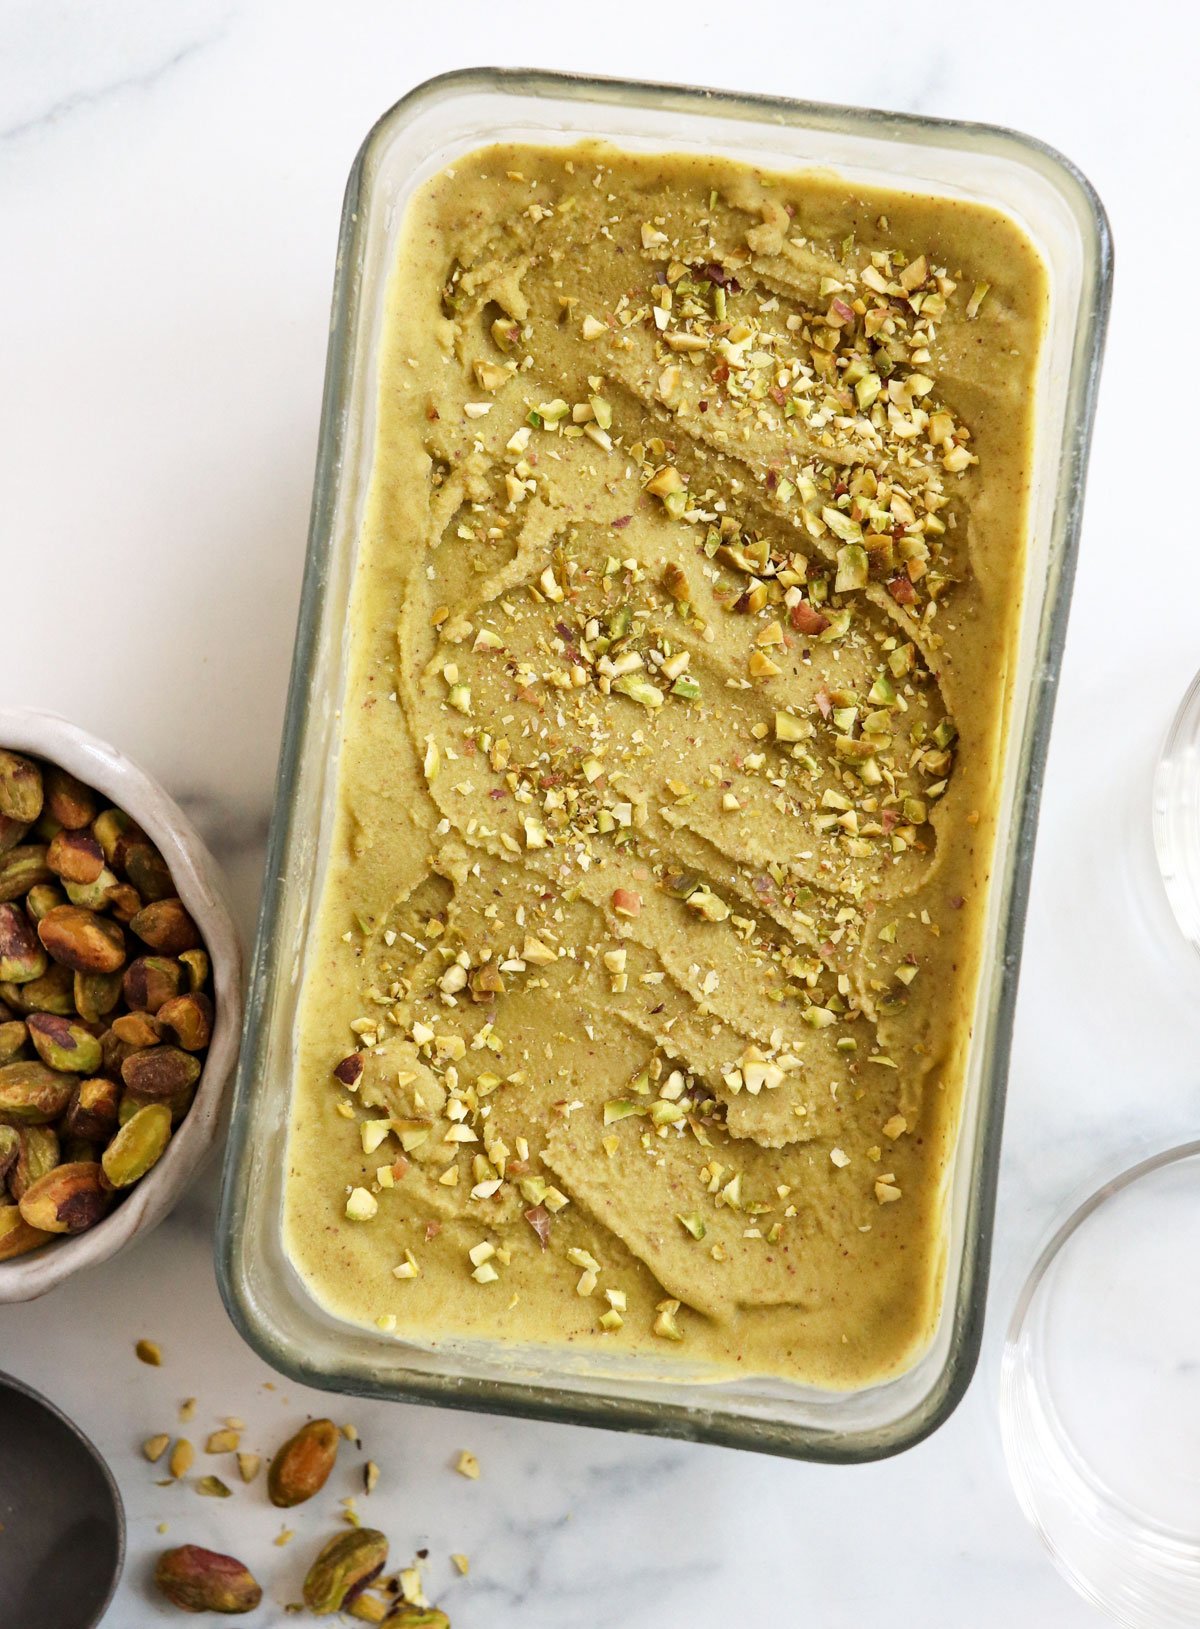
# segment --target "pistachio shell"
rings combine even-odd
[[[65,1135],[71,1138],[103,1143],[113,1136],[118,1126],[118,1110],[121,1093],[117,1082],[101,1076],[82,1081],[62,1123],[62,1129]]]
[[[181,962],[168,957],[154,956],[142,956],[131,962],[125,972],[123,982],[123,992],[127,1005],[133,1010],[155,1014],[163,1004],[181,993],[185,982],[186,970]]]
[[[164,1003],[158,1010],[157,1021],[174,1031],[180,1046],[191,1053],[207,1047],[211,1039],[213,1024],[213,1005],[209,997],[202,992],[190,992]]]
[[[30,889],[25,902],[27,912],[35,923],[40,922],[49,911],[60,905],[67,903],[66,896],[62,889],[53,883],[41,883]]]
[[[127,878],[146,902],[158,902],[175,896],[176,890],[167,864],[160,852],[150,842],[131,843],[125,853],[125,871]]]
[[[0,1205],[0,1261],[11,1259],[37,1248],[49,1241],[54,1236],[30,1226],[22,1217],[18,1205]]]
[[[116,1006],[120,999],[122,991],[122,976],[119,971],[107,974],[75,972],[73,976],[73,997],[75,1006],[81,1018],[89,1022],[97,1022],[105,1018]]]
[[[337,1426],[329,1419],[324,1418],[309,1421],[284,1443],[273,1458],[268,1475],[268,1491],[272,1503],[281,1508],[289,1508],[307,1501],[321,1489],[334,1467],[341,1438]]]
[[[54,959],[75,971],[111,973],[119,969],[125,960],[125,944],[123,932],[118,924],[98,916],[92,910],[68,904],[52,910],[38,925],[38,933],[42,943]]]
[[[164,1045],[138,1051],[127,1057],[121,1066],[121,1075],[126,1087],[141,1096],[158,1099],[171,1097],[195,1084],[201,1072],[200,1060],[186,1052],[170,1046]]]
[[[90,831],[64,829],[55,836],[48,846],[46,863],[52,872],[66,882],[82,884],[94,883],[105,869],[104,855],[98,841]]]
[[[76,1077],[50,1069],[39,1061],[18,1060],[0,1067],[0,1122],[19,1126],[40,1125],[55,1121],[66,1111],[78,1081]]]
[[[161,1157],[171,1136],[171,1116],[169,1108],[164,1103],[154,1102],[140,1109],[119,1129],[102,1156],[103,1170],[110,1184],[118,1189],[128,1186],[141,1179]]]
[[[23,1020],[16,1018],[0,1022],[0,1066],[10,1062],[19,1055],[28,1042],[28,1033],[26,1025]]]
[[[192,1545],[185,1545],[165,1552],[159,1558],[155,1572],[155,1583],[172,1605],[191,1613],[212,1612],[228,1615],[240,1615],[254,1610],[261,1602],[262,1590],[249,1570],[234,1557]]]
[[[53,876],[46,863],[47,850],[45,844],[33,843],[14,846],[0,857],[0,902],[15,900],[25,895],[35,886],[52,881]]]
[[[42,1177],[27,1190],[20,1201],[21,1215],[30,1226],[52,1233],[76,1233],[84,1231],[97,1223],[108,1208],[112,1195],[105,1183],[101,1166],[93,1162],[78,1162],[58,1166]]]
[[[27,1125],[18,1130],[18,1154],[8,1178],[9,1191],[15,1201],[19,1201],[30,1186],[61,1162],[62,1152],[58,1134],[50,1125]]]
[[[41,768],[31,759],[6,749],[0,749],[0,813],[15,821],[33,822],[41,815],[44,799],[44,789]]]
[[[130,924],[132,931],[154,949],[170,956],[199,947],[201,940],[195,925],[179,898],[167,898],[147,904],[135,915]]]
[[[338,1534],[323,1547],[305,1578],[303,1592],[305,1603],[318,1616],[340,1611],[382,1571],[387,1559],[388,1541],[382,1532],[367,1528],[357,1528]]]
[[[92,1075],[100,1068],[102,1060],[101,1042],[79,1023],[58,1015],[40,1012],[28,1015],[27,1024],[33,1045],[44,1063],[50,1068],[75,1075]]]
[[[48,960],[38,940],[34,926],[21,907],[13,902],[0,903],[0,981],[22,984],[38,978],[47,970]]]

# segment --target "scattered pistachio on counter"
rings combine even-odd
[[[388,1555],[388,1540],[382,1532],[368,1528],[357,1528],[337,1535],[322,1548],[304,1580],[303,1594],[306,1605],[316,1614],[323,1615],[344,1610],[382,1571]]]
[[[351,1525],[324,1543],[310,1565],[303,1582],[303,1601],[287,1604],[285,1612],[323,1616],[342,1613],[360,1622],[391,1625],[403,1629],[452,1629],[446,1613],[430,1604],[424,1593],[419,1559],[385,1576],[390,1541],[382,1531],[363,1526],[354,1510],[354,1498],[343,1498],[345,1520]],[[188,1544],[161,1553],[154,1576],[165,1599],[185,1612],[248,1613],[262,1601],[263,1593],[252,1573],[237,1558]],[[355,1426],[321,1419],[308,1421],[285,1442],[271,1462],[268,1492],[278,1506],[282,1491],[293,1504],[305,1501],[322,1487],[334,1467],[341,1437],[362,1451],[363,1445]],[[140,1445],[142,1456],[153,1465],[165,1459],[171,1478],[158,1486],[181,1485],[194,1464],[195,1452],[190,1442],[161,1433],[146,1438]],[[252,1481],[260,1466],[259,1456],[241,1450],[245,1420],[226,1415],[223,1425],[205,1438],[205,1453],[235,1455],[244,1482]],[[193,1483],[195,1493],[220,1498],[232,1497],[234,1490],[218,1476],[203,1475]],[[378,1482],[378,1466],[368,1460],[363,1469],[368,1494]],[[451,1557],[460,1576],[469,1570],[466,1556]],[[285,1528],[274,1541],[280,1548],[297,1535]],[[188,1399],[188,1415],[194,1413],[194,1399]]]
[[[192,1102],[215,1023],[210,962],[195,924],[177,895],[164,857],[131,817],[61,768],[0,747],[0,1262],[95,1225],[156,1164]]]
[[[185,1545],[163,1552],[155,1568],[155,1580],[160,1590],[172,1604],[188,1612],[214,1612],[229,1615],[240,1615],[254,1610],[261,1602],[262,1590],[249,1570],[236,1558],[193,1545]]]
[[[309,1421],[280,1448],[272,1461],[268,1474],[268,1491],[272,1503],[281,1508],[289,1508],[307,1501],[323,1487],[335,1464],[340,1440],[338,1428],[331,1420],[323,1418]]]

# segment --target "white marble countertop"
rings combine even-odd
[[[0,9],[0,298],[5,334],[0,416],[0,696],[63,711],[137,757],[187,805],[228,871],[247,940],[252,934],[305,541],[338,213],[347,167],[373,117],[420,79],[466,62],[522,63],[715,84],[996,121],[1036,133],[1079,162],[1109,206],[1119,271],[1083,544],[1044,803],[1017,1020],[985,1354],[965,1403],[935,1437],[893,1461],[842,1470],[570,1428],[332,1399],[384,1470],[370,1513],[392,1536],[397,1559],[427,1545],[429,1587],[462,1629],[565,1629],[888,1624],[1006,1629],[1016,1622],[1080,1629],[1102,1621],[1059,1578],[1017,1509],[1001,1457],[996,1410],[997,1362],[1007,1316],[1036,1239],[1073,1188],[1137,1137],[1195,1133],[1200,1019],[1197,968],[1164,919],[1148,839],[1149,769],[1177,700],[1200,660],[1200,560],[1190,519],[1164,504],[1146,475],[1193,463],[1174,408],[1191,326],[1175,316],[1200,256],[1200,219],[1181,167],[1194,142],[1196,22],[1167,0],[1079,9],[1013,0],[1003,8],[910,12],[868,0],[839,25],[827,11],[764,0],[753,14],[726,6],[459,5],[444,14],[397,0],[172,0],[8,0]],[[129,1629],[171,1620],[145,1586],[157,1529],[264,1558],[269,1602],[293,1599],[323,1513],[301,1512],[292,1548],[268,1547],[281,1522],[261,1489],[223,1504],[157,1485],[136,1447],[150,1430],[171,1429],[180,1398],[200,1399],[193,1437],[227,1413],[245,1417],[250,1445],[266,1450],[323,1398],[272,1379],[227,1323],[212,1278],[215,1169],[153,1238],[39,1303],[0,1312],[0,1365],[42,1387],[91,1432],[114,1466],[129,1508],[130,1560],[109,1625]],[[162,1342],[162,1369],[136,1364],[131,1345],[142,1334]],[[464,1445],[483,1462],[474,1485],[449,1468]],[[470,1577],[453,1575],[451,1551],[470,1555]],[[337,1495],[356,1491],[350,1470],[338,1470]],[[266,1606],[249,1623],[284,1621]]]

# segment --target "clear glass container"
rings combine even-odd
[[[1111,281],[1111,247],[1103,208],[1085,179],[1063,158],[1032,139],[989,127],[782,100],[513,70],[471,70],[435,79],[405,96],[370,132],[351,171],[341,223],[321,434],[306,568],[221,1212],[218,1260],[222,1293],[237,1327],[268,1363],[299,1380],[336,1390],[645,1431],[824,1460],[863,1460],[899,1451],[937,1427],[962,1396],[977,1359],[986,1289],[1010,1037],[1037,813],[1078,540],[1084,479]],[[944,1295],[934,1337],[913,1368],[884,1383],[843,1393],[750,1376],[696,1386],[668,1362],[617,1362],[477,1341],[427,1347],[334,1320],[310,1297],[282,1248],[281,1211],[296,1009],[329,831],[350,587],[370,470],[383,296],[407,199],[425,180],[466,151],[494,141],[572,142],[600,137],[630,150],[715,152],[772,170],[832,169],[848,181],[983,201],[1010,214],[1040,249],[1050,274],[1050,308],[1040,376],[1028,563],[986,942],[956,1150],[944,1188]]]
[[[1157,765],[1153,793],[1153,834],[1156,854],[1167,896],[1180,930],[1193,948],[1200,952],[1200,674],[1187,690],[1173,721]]]
[[[1001,1373],[1001,1423],[1005,1451],[1017,1496],[1060,1569],[1084,1596],[1131,1629],[1186,1629],[1200,1621],[1200,1476],[1196,1448],[1200,1422],[1200,1298],[1194,1293],[1191,1266],[1200,1250],[1200,1141],[1149,1155],[1102,1185],[1057,1229],[1038,1259],[1012,1317]]]

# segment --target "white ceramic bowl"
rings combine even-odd
[[[215,1013],[214,1031],[191,1108],[171,1138],[159,1162],[96,1227],[0,1264],[0,1304],[39,1297],[75,1272],[110,1258],[135,1236],[152,1228],[168,1214],[212,1150],[220,1132],[222,1099],[236,1063],[242,1023],[242,950],[217,864],[184,812],[150,776],[111,746],[57,715],[39,711],[0,708],[0,745],[58,764],[131,815],[157,846],[168,864],[180,897],[196,924],[211,959]]]

